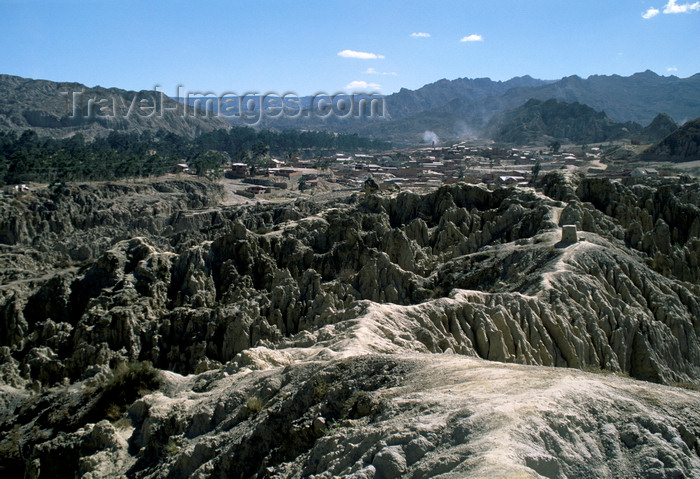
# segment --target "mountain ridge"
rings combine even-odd
[[[75,82],[58,82],[25,78],[0,73],[0,129],[11,130],[33,129],[43,136],[57,137],[68,136],[79,131],[87,137],[106,135],[110,130],[126,130],[138,132],[164,130],[185,136],[191,137],[203,132],[229,126],[222,118],[205,118],[201,111],[185,113],[181,105],[160,92],[152,90],[130,91],[117,88],[91,87]]]
[[[650,143],[659,141],[679,127],[667,114],[658,114],[646,128],[637,123],[629,121],[623,123],[611,120],[606,113],[577,102],[568,103],[552,99],[546,101],[531,99],[521,106],[495,115],[485,129],[485,134],[496,142],[519,145],[532,144],[544,144],[553,141],[582,144],[610,141],[627,138]]]
[[[445,104],[457,98],[469,101],[476,101],[497,94],[503,94],[512,88],[540,86],[549,81],[535,79],[528,75],[511,78],[505,81],[494,81],[487,77],[471,79],[465,77],[452,80],[443,79],[427,84],[416,90],[410,90],[403,88],[398,92],[386,96],[387,108],[392,118],[402,118],[416,111],[416,105],[412,108],[405,103],[411,103],[420,106],[420,110],[428,110]]]
[[[527,75],[504,81],[494,81],[488,78],[460,78],[453,80],[442,79],[415,90],[404,89],[384,97],[384,114],[374,118],[338,117],[334,115],[263,116],[256,128],[322,130],[343,133],[355,133],[373,138],[387,139],[400,146],[420,143],[425,130],[435,131],[440,138],[461,139],[486,136],[485,129],[493,117],[503,112],[520,107],[532,99],[544,101],[552,99],[569,103],[579,103],[605,113],[613,122],[634,122],[646,127],[660,114],[666,114],[677,124],[700,116],[700,73],[684,78],[673,76],[664,77],[649,70],[625,77],[618,75],[591,75],[585,79],[573,74],[558,80],[539,80]],[[78,83],[59,83],[0,74],[0,129],[34,128],[40,134],[50,136],[67,136],[81,130],[87,137],[101,135],[112,129],[152,130],[161,128],[188,136],[246,121],[236,118],[203,118],[203,113],[187,117],[181,114],[182,105],[164,95],[160,105],[155,100],[156,108],[173,108],[173,113],[159,119],[137,114],[125,119],[124,115],[137,99],[147,101],[154,95],[152,91],[130,92],[113,88],[88,88]],[[72,110],[79,112],[78,118],[71,118],[67,90],[82,90],[86,96],[93,95],[102,102],[105,95],[120,99],[121,107],[112,109],[119,114],[110,119],[96,114],[94,104],[91,118],[88,104]],[[32,85],[34,90],[24,91],[20,85]],[[109,110],[110,104],[97,104]]]
[[[643,152],[640,156],[641,160],[652,161],[658,161],[681,162],[700,160],[700,117],[686,123],[660,141]]]
[[[687,78],[660,76],[648,70],[626,77],[615,75],[592,75],[585,79],[573,75],[535,87],[515,86],[499,96],[490,96],[474,101],[464,97],[455,96],[443,105],[420,111],[410,110],[404,105],[400,118],[363,125],[356,124],[352,130],[364,135],[373,132],[378,136],[386,136],[396,143],[411,144],[419,143],[425,130],[435,131],[442,138],[462,139],[471,136],[487,137],[483,130],[495,115],[521,106],[531,99],[544,101],[552,99],[569,103],[581,103],[604,113],[613,121],[622,123],[632,121],[646,127],[660,114],[666,114],[678,124],[700,116],[700,73]],[[391,103],[387,107],[391,115]],[[409,97],[408,92],[404,92],[404,97]]]

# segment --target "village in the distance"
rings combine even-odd
[[[303,154],[284,157],[269,157],[260,169],[251,168],[250,164],[228,161],[221,165],[222,181],[232,193],[250,199],[275,201],[299,195],[325,195],[346,191],[413,191],[420,192],[459,182],[484,185],[491,189],[499,187],[533,187],[539,176],[556,169],[579,171],[585,175],[617,179],[631,177],[646,178],[679,176],[679,171],[668,164],[666,169],[643,165],[638,167],[625,162],[617,163],[605,155],[606,151],[619,150],[620,145],[571,145],[563,147],[557,141],[545,147],[504,148],[464,141],[448,146],[433,145],[374,153],[338,153],[303,159]],[[179,175],[198,175],[197,171],[186,163],[180,163],[177,167]]]

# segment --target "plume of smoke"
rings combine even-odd
[[[435,133],[431,131],[425,131],[423,135],[423,141],[426,143],[430,143],[436,146],[439,142],[439,138],[436,133]]]
[[[478,132],[464,121],[457,121],[455,125],[455,133],[458,138],[463,139],[474,139],[479,137]]]

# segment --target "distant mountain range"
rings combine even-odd
[[[564,102],[584,104],[599,112],[604,112],[609,119],[616,122],[636,122],[644,126],[649,125],[658,114],[664,113],[680,124],[700,116],[700,74],[685,78],[659,76],[653,72],[648,71],[625,77],[616,75],[608,76],[592,76],[586,79],[573,75],[557,81],[545,82],[525,77],[517,79],[523,85],[514,85],[503,93],[485,96],[490,84],[500,84],[487,79],[440,81],[412,92],[404,90],[394,95],[387,96],[388,121],[367,125],[354,125],[352,129],[362,134],[370,133],[402,143],[419,142],[425,130],[432,130],[440,137],[453,139],[484,135],[486,127],[495,115],[521,106],[532,99],[545,101],[552,99]],[[441,106],[437,100],[421,111],[427,92],[444,102]],[[499,85],[500,89],[508,87],[506,82]]]
[[[610,119],[605,112],[599,112],[588,106],[577,102],[567,103],[551,99],[546,101],[531,99],[520,107],[495,115],[485,129],[484,134],[497,142],[520,145],[533,144],[557,140],[578,144],[597,143],[625,138],[629,138],[646,143],[657,142],[676,130],[678,126],[668,115],[660,114],[645,128],[635,122],[616,122]]]
[[[487,122],[493,114],[520,106],[530,99],[548,100],[554,99],[570,103],[576,102],[587,105],[598,111],[604,111],[612,120],[620,122],[634,121],[644,125],[649,124],[658,113],[666,113],[680,124],[700,116],[700,73],[688,78],[680,78],[673,76],[665,77],[648,70],[628,77],[596,75],[583,79],[575,75],[551,82],[543,82],[530,79],[529,84],[515,86],[500,94],[477,98],[466,88],[459,89],[465,94],[454,95],[450,100],[458,99],[463,101],[462,106],[467,114],[471,110],[477,111],[482,122]],[[422,90],[433,91],[437,97],[436,89],[448,90],[448,86],[441,87],[439,82],[415,91],[413,96],[422,97]],[[395,109],[403,114],[399,117],[404,117],[405,106],[410,102],[404,100],[402,105],[389,104],[390,113]],[[453,80],[458,84],[465,84],[465,79]],[[478,79],[468,82],[482,84],[484,80]],[[454,111],[453,107],[445,110]]]
[[[56,82],[30,79],[8,75],[0,75],[0,130],[17,130],[32,129],[42,136],[60,137],[69,136],[78,131],[89,137],[98,136],[112,130],[129,131],[155,131],[159,129],[190,137],[218,128],[228,128],[228,123],[220,118],[205,118],[201,115],[185,115],[181,104],[155,91],[128,91],[115,88],[88,87],[79,83]]]
[[[383,97],[383,113],[379,118],[357,117],[340,118],[336,115],[315,115],[311,107],[313,97],[300,97],[297,102],[305,112],[293,118],[283,115],[261,118],[256,126],[278,129],[316,129],[358,134],[365,136],[390,140],[399,145],[420,143],[426,130],[434,131],[440,138],[453,139],[488,136],[493,130],[489,125],[493,117],[506,111],[520,107],[532,99],[545,101],[552,99],[571,104],[576,103],[588,106],[614,123],[637,122],[630,130],[638,135],[638,139],[645,140],[644,135],[651,132],[639,130],[651,123],[660,114],[665,114],[676,124],[700,116],[700,73],[688,78],[666,77],[648,71],[625,77],[617,75],[607,76],[596,75],[585,79],[573,75],[559,80],[540,80],[527,76],[517,77],[507,81],[493,81],[487,78],[447,80],[443,79],[414,90],[402,89],[396,93]],[[233,124],[247,124],[235,115],[227,119]],[[659,135],[652,135],[654,141]]]
[[[597,75],[583,79],[575,75],[558,80],[538,80],[526,75],[501,82],[486,78],[441,80],[413,91],[405,89],[382,98],[381,116],[372,118],[334,114],[319,115],[309,111],[313,97],[301,97],[296,104],[302,115],[263,115],[252,122],[236,114],[226,118],[204,118],[200,109],[198,115],[183,115],[183,99],[177,101],[150,91],[132,92],[113,88],[87,87],[78,83],[58,83],[0,74],[0,129],[34,129],[41,135],[68,136],[77,130],[90,137],[113,129],[139,131],[162,129],[189,136],[234,124],[252,125],[259,128],[335,131],[388,140],[399,146],[421,143],[426,130],[444,139],[491,138],[506,142],[542,142],[551,137],[577,142],[626,137],[652,143],[672,131],[676,125],[700,117],[700,73],[687,78],[666,77],[647,71],[626,77]]]
[[[488,78],[479,78],[475,79],[461,78],[454,80],[443,79],[424,86],[414,91],[402,88],[399,92],[386,96],[386,103],[387,109],[392,119],[398,119],[408,117],[414,114],[442,107],[457,99],[472,103],[484,100],[491,97],[498,97],[503,95],[515,88],[533,88],[542,87],[554,82],[551,81],[538,80],[528,76],[514,78],[504,82],[498,81],[493,81]]]

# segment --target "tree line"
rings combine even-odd
[[[173,171],[177,164],[184,163],[203,173],[219,166],[226,160],[247,162],[255,167],[267,154],[290,157],[306,155],[310,157],[341,151],[345,152],[386,150],[391,147],[389,143],[348,134],[308,131],[257,131],[249,127],[234,127],[228,130],[221,129],[202,134],[193,139],[162,130],[142,133],[112,131],[106,136],[89,141],[80,133],[64,139],[41,138],[31,129],[18,134],[12,131],[0,133],[0,183],[17,184],[33,181],[50,183],[60,181],[110,180],[125,178],[157,176]]]

